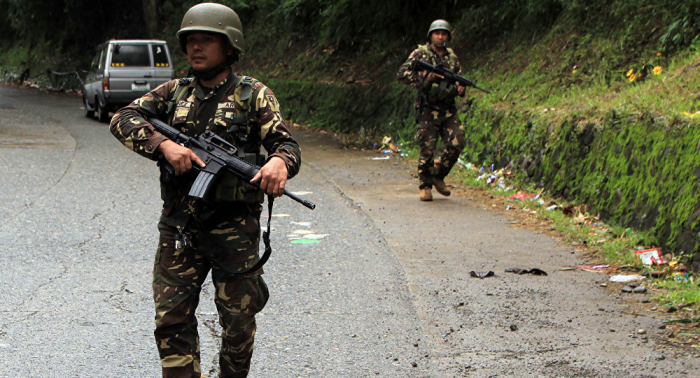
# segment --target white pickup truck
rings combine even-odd
[[[109,118],[109,112],[115,111],[163,83],[175,77],[169,50],[165,41],[157,40],[111,40],[98,46],[84,82],[83,99],[86,117],[91,118],[97,115],[99,122],[107,122]]]

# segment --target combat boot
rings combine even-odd
[[[444,181],[445,180],[433,178],[433,185],[438,192],[444,196],[450,196],[451,192],[447,187]]]
[[[420,189],[420,200],[423,201],[431,201],[433,200],[431,190],[430,188],[426,188],[424,189]]]

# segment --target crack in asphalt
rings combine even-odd
[[[62,128],[70,135],[74,142],[73,153],[71,159],[59,178],[50,185],[35,198],[31,202],[23,204],[23,208],[0,224],[0,229],[4,228],[8,224],[13,221],[33,206],[39,200],[44,197],[44,195],[54,188],[64,179],[68,172],[74,165],[78,149],[78,144],[74,134],[58,120],[50,119],[53,122]]]
[[[105,226],[100,226],[94,236],[82,241],[67,247],[68,250],[77,250],[78,252],[73,260],[77,262],[82,261],[87,251],[83,247],[95,241],[102,239],[102,231]],[[40,292],[42,288],[49,286],[62,279],[75,265],[67,265],[65,266],[59,266],[62,268],[56,276],[50,278],[43,283],[39,284],[33,292]],[[106,210],[95,214],[89,218],[89,221],[93,221],[103,215],[113,210],[116,206],[116,202],[113,201],[111,206]],[[29,295],[24,297],[17,306],[17,308],[23,307],[34,299],[36,295]],[[38,310],[27,316],[19,318],[17,322],[23,321],[38,313]],[[120,290],[120,291],[124,291],[126,283]],[[116,306],[121,310],[124,309],[118,306]]]

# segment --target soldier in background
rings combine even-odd
[[[418,91],[418,98],[416,102],[416,112],[417,126],[416,141],[420,147],[418,165],[420,201],[432,201],[432,186],[445,197],[451,194],[443,179],[448,175],[466,144],[464,129],[457,115],[455,100],[456,95],[464,96],[465,87],[454,83],[447,83],[440,74],[415,71],[415,61],[419,59],[434,65],[441,64],[458,75],[461,69],[458,59],[453,50],[446,45],[452,38],[452,28],[446,20],[435,20],[430,26],[428,33],[429,42],[419,46],[410,55],[408,59],[400,68],[396,78],[403,83],[414,85]],[[441,137],[445,147],[439,163],[435,164],[434,159],[438,137]]]
[[[158,226],[160,237],[153,270],[153,290],[156,312],[155,337],[161,360],[163,377],[201,377],[199,342],[195,314],[203,282],[210,270],[215,289],[215,301],[223,331],[220,355],[220,377],[246,377],[249,371],[256,327],[255,316],[265,305],[269,296],[259,262],[260,218],[264,193],[276,197],[283,194],[286,181],[299,172],[301,155],[298,144],[291,136],[274,94],[262,83],[250,77],[234,75],[232,65],[244,51],[244,41],[240,19],[233,10],[221,4],[203,3],[194,6],[185,14],[177,37],[191,67],[192,79],[173,80],[165,83],[117,112],[111,122],[110,130],[119,141],[140,155],[158,162],[161,172],[160,178],[163,209]],[[210,130],[238,148],[238,157],[262,167],[251,182],[259,182],[260,190],[228,173],[219,177],[204,199],[197,200],[187,195],[197,174],[192,165],[204,166],[204,162],[190,150],[170,140],[155,130],[147,120],[154,116],[190,136]],[[261,145],[268,151],[269,158],[259,152]]]

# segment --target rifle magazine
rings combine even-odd
[[[202,170],[197,177],[190,190],[189,195],[195,198],[203,198],[212,181],[215,176],[215,174],[203,171]]]

